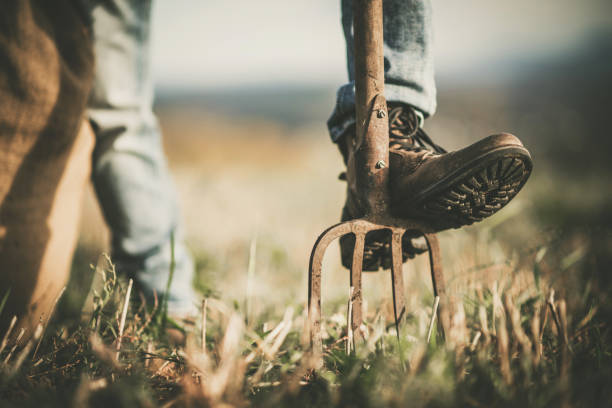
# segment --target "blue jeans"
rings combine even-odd
[[[117,266],[133,276],[147,297],[151,298],[154,291],[160,296],[165,290],[171,263],[170,235],[175,233],[175,273],[169,295],[169,311],[180,313],[191,308],[196,298],[191,285],[193,277],[193,262],[180,237],[180,222],[175,194],[162,149],[160,130],[152,110],[153,90],[149,66],[149,29],[151,0],[113,0],[103,2],[92,10],[96,58],[96,76],[89,107],[89,114],[97,139],[93,160],[93,182],[103,212],[111,231],[113,256]],[[384,0],[384,16],[385,94],[388,100],[412,105],[427,117],[435,112],[435,87],[433,75],[431,20],[431,6],[428,0]],[[347,45],[349,83],[339,88],[336,106],[328,124],[334,142],[354,121],[354,78],[352,44],[352,13],[350,0],[342,0],[342,22]]]
[[[436,107],[436,91],[434,79],[434,72],[432,38],[432,8],[429,0],[383,0],[384,56],[385,80],[385,96],[388,102],[401,102],[412,106],[420,111],[426,117],[434,115]],[[327,124],[332,140],[336,141],[355,121],[355,103],[352,10],[352,0],[341,0],[342,24],[347,47],[347,59],[349,82],[338,89],[336,106]]]
[[[171,235],[175,237],[174,244],[175,267],[171,288],[168,294],[168,312],[177,316],[191,313],[194,308],[197,298],[192,286],[194,271],[193,261],[181,238],[181,225],[175,190],[167,166],[163,150],[160,130],[155,116],[152,111],[153,89],[149,66],[149,27],[151,2],[139,0],[115,0],[94,6],[92,12],[96,59],[95,78],[90,98],[88,114],[96,136],[92,173],[94,187],[112,238],[112,257],[119,271],[133,277],[137,286],[151,302],[155,292],[160,299],[165,292],[172,261]]]

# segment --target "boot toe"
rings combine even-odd
[[[419,170],[412,175],[413,180],[411,184],[404,184],[411,187],[410,194],[404,194],[400,191],[399,199],[394,206],[399,215],[409,218],[425,219],[437,230],[456,228],[477,222],[494,214],[511,201],[525,183],[531,173],[532,165],[530,154],[516,136],[506,133],[489,136],[463,149],[450,153],[437,156],[420,166]]]

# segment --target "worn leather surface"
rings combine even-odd
[[[483,156],[489,154],[497,149],[519,149],[528,155],[521,142],[516,136],[506,133],[502,133],[486,137],[462,149],[440,155],[429,154],[424,151],[418,152],[399,150],[392,150],[390,154],[390,181],[392,202],[391,206],[394,214],[404,216],[417,216],[420,214],[414,212],[414,206],[426,191],[442,181],[465,168],[473,167]]]

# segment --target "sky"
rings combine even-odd
[[[330,86],[346,82],[345,47],[340,24],[340,6],[337,0],[244,0],[222,1],[194,0],[157,0],[153,9],[152,36],[152,58],[154,78],[158,87],[168,88],[205,89],[280,84]],[[435,0],[434,5],[434,26],[436,69],[438,77],[454,79],[489,76],[493,78],[515,68],[526,61],[570,52],[581,46],[595,32],[612,28],[612,0],[518,0],[510,1],[488,0]]]

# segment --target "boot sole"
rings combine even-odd
[[[411,218],[425,219],[438,231],[470,225],[494,214],[514,198],[526,182],[532,170],[532,162],[528,151],[520,146],[504,146],[489,151],[478,156],[416,196],[414,200],[417,204],[412,207]],[[382,268],[390,268],[391,259],[390,236],[367,237],[362,267],[364,272],[375,272]],[[350,268],[354,243],[354,236],[345,236],[340,239],[343,266]],[[344,207],[342,221],[353,219]],[[416,254],[402,253],[404,262]],[[402,249],[406,247],[407,242],[403,242]],[[403,240],[410,239],[406,235]]]
[[[415,198],[417,212],[421,214],[430,221],[437,230],[443,230],[472,224],[490,216],[497,212],[513,199],[527,181],[532,169],[532,162],[528,151],[520,146],[505,146],[487,152],[475,158],[419,194]]]

